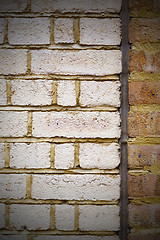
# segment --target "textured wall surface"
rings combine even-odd
[[[129,29],[129,40],[131,45],[130,56],[130,67],[129,90],[129,98],[130,110],[128,120],[128,132],[129,136],[128,147],[128,162],[129,172],[128,176],[129,218],[129,227],[130,229],[129,240],[156,240],[160,239],[160,137],[160,69],[160,17],[160,1],[146,0],[148,1],[138,0],[130,0],[130,15],[131,17]]]
[[[79,1],[69,0],[0,0],[0,174],[0,240],[118,240],[120,227],[120,151],[119,140],[121,135],[120,126],[120,81],[119,76],[121,72],[121,23],[120,18],[121,0],[83,0]]]

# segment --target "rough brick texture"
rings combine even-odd
[[[71,174],[61,175],[34,175],[33,179],[32,194],[33,199],[48,199],[71,200],[94,200],[92,201],[101,200],[115,200],[119,199],[119,186],[120,180],[119,176],[99,175],[86,174],[84,175],[69,175]],[[41,191],[38,190],[41,189]]]
[[[55,225],[56,229],[61,230],[74,230],[75,212],[74,214],[75,210],[75,207],[73,206],[68,205],[64,204],[65,205],[56,205],[55,208]]]
[[[0,3],[0,12],[21,12],[25,10],[27,6],[27,0],[7,0],[7,4],[6,5],[6,0],[1,0]]]
[[[56,44],[61,43],[74,43],[74,39],[73,26],[73,19],[67,18],[57,18],[56,20],[55,18],[54,25],[55,25],[54,32],[54,40]]]
[[[76,91],[75,87],[76,89],[75,81],[67,81],[63,80],[65,81],[58,81],[57,84],[57,104],[61,106],[75,106],[76,104]]]
[[[4,143],[0,143],[0,168],[4,168],[5,164],[5,147]]]
[[[0,217],[1,215],[0,222],[0,228],[4,228],[5,226],[5,204],[0,203]]]
[[[0,20],[0,44],[3,44],[4,40],[4,34],[5,24],[5,20],[6,19],[2,18]]]
[[[119,124],[120,124],[119,113],[99,112],[93,112],[55,112],[45,113],[41,112],[37,113],[33,113],[33,136],[40,137],[55,137],[53,136],[63,137],[90,138],[94,138],[98,137],[105,138],[119,138],[120,134]]]
[[[60,145],[56,144],[55,147],[55,158],[54,165],[56,169],[66,169],[73,168],[74,164],[75,154],[74,146],[73,144],[69,144],[65,143],[67,144],[58,144]]]
[[[6,86],[6,80],[4,79],[0,79],[0,105],[6,105],[7,101]]]
[[[27,236],[23,235],[14,235],[9,234],[5,235],[1,235],[1,240],[11,240],[9,239],[16,240],[27,240]]]

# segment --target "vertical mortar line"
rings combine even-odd
[[[55,205],[50,205],[50,230],[54,230],[55,228]]]
[[[26,178],[26,198],[29,199],[31,198],[31,194],[32,186],[33,176],[30,174],[26,176],[27,180]]]
[[[31,53],[30,49],[27,53],[27,72],[30,76],[31,72]]]
[[[74,225],[75,231],[78,230],[79,230],[79,205],[75,205],[75,220]]]
[[[54,18],[51,18],[51,20],[50,25],[51,23],[50,28],[50,44],[53,45],[54,45],[55,41],[54,43]]]
[[[12,91],[11,82],[12,81],[8,80],[6,82],[6,87],[7,101],[7,105],[11,105],[12,104],[11,101],[11,97]]]
[[[27,11],[28,13],[31,12],[31,0],[28,0],[27,5]]]
[[[51,143],[50,155],[51,169],[54,169],[55,153],[55,144],[53,143]]]
[[[53,81],[52,90],[52,97],[53,95],[52,100],[52,104],[57,104],[57,82],[55,81]]]
[[[5,168],[9,168],[10,166],[10,143],[5,143]]]
[[[5,18],[5,24],[4,37],[4,44],[8,44],[9,43],[8,40],[8,18]]]
[[[120,77],[121,81],[121,137],[120,141],[121,147],[121,164],[120,168],[121,178],[121,192],[120,205],[121,209],[120,218],[120,239],[122,240],[126,240],[129,231],[128,230],[128,201],[127,180],[127,176],[128,172],[127,163],[127,143],[128,135],[127,131],[128,131],[127,125],[128,111],[128,89],[129,67],[129,52],[130,46],[128,40],[128,29],[130,16],[129,15],[129,11],[128,0],[122,0],[122,8],[120,14],[121,19],[122,23],[122,43],[121,47],[122,55],[122,73]]]
[[[80,37],[80,26],[79,28],[80,24],[79,18],[74,18],[73,21],[73,26],[74,40],[75,43],[79,43]]]
[[[80,167],[79,156],[79,143],[75,143],[75,155],[74,168],[78,167],[79,165]]]
[[[28,112],[27,126],[28,128],[27,132],[27,136],[31,136],[32,134],[32,112]]]
[[[11,228],[10,227],[10,205],[6,204],[5,207],[5,224],[7,229]]]
[[[76,90],[76,104],[79,105],[79,101],[80,91],[80,84],[81,84],[79,80],[75,80]]]

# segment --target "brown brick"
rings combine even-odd
[[[160,233],[151,233],[147,234],[139,233],[131,233],[130,235],[129,233],[128,240],[156,240],[160,239]]]
[[[130,112],[128,116],[128,133],[130,137],[142,136],[145,137],[159,137],[160,123],[160,113],[156,112],[150,113],[138,113]]]
[[[160,18],[154,19],[139,18],[137,19],[131,19],[129,27],[129,39],[130,43],[139,42],[144,42],[142,43],[151,42],[157,42],[159,41],[160,31]]]
[[[158,145],[128,145],[128,167],[131,168],[136,168],[140,167],[141,168],[145,166],[149,166],[147,167],[154,166],[159,166],[160,169],[160,145],[156,144]]]
[[[159,216],[160,216],[160,204],[152,204],[138,205],[134,205],[130,204],[128,207],[129,215],[129,227],[141,227],[139,226],[148,227],[158,227],[160,224],[160,218],[156,217]]]
[[[139,51],[135,51],[131,50],[130,53],[130,72],[137,71],[141,72],[154,73],[160,73],[160,52],[154,53],[144,52],[143,50]]]
[[[130,105],[139,104],[156,104],[160,103],[160,81],[158,82],[130,82],[129,85],[129,103]]]
[[[148,174],[139,176],[130,175],[129,173],[128,178],[128,194],[129,198],[142,197],[152,197],[159,196],[160,194],[160,176],[152,174]]]
[[[152,12],[157,13],[160,11],[160,7],[159,0],[130,0],[129,2],[130,12],[131,16],[139,16],[143,15],[146,16],[146,12],[148,17],[148,15],[150,16]]]

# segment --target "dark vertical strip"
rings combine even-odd
[[[121,79],[121,142],[121,175],[121,192],[120,207],[121,205],[120,219],[121,223],[120,224],[120,238],[121,240],[125,240],[127,239],[128,231],[128,212],[127,207],[128,203],[127,186],[127,176],[128,172],[127,163],[127,137],[128,139],[127,129],[128,105],[128,88],[129,66],[129,52],[130,46],[128,40],[128,35],[129,15],[129,11],[128,0],[122,0],[122,7],[120,15],[122,23],[122,43],[121,47],[122,53],[122,73],[120,77]]]

